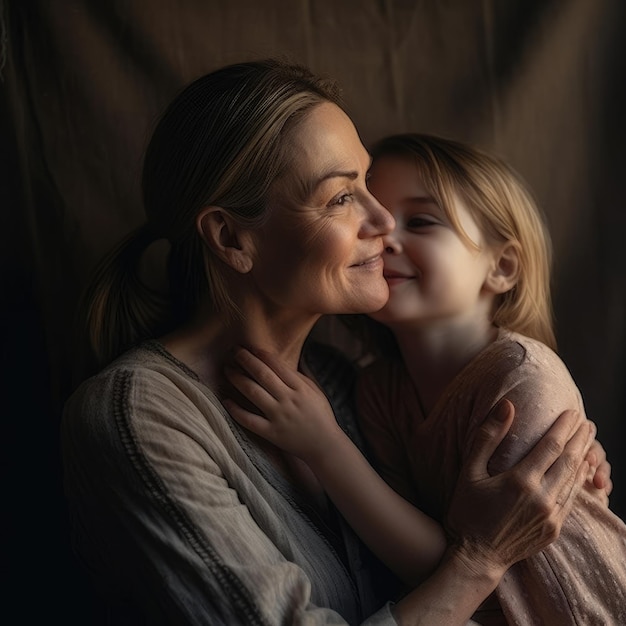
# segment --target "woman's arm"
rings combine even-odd
[[[557,537],[563,520],[569,511],[575,494],[584,481],[589,465],[583,458],[591,436],[591,426],[572,412],[564,413],[525,458],[506,472],[490,477],[486,465],[512,424],[514,411],[507,401],[492,411],[479,429],[452,501],[447,522],[451,543],[443,559],[428,578],[392,608],[398,624],[465,625],[480,604],[495,588],[506,570],[514,563],[542,549]],[[243,409],[234,403],[227,404],[234,417],[247,427],[314,463],[336,496],[341,490],[348,506],[343,509],[370,538],[370,547],[375,551],[398,555],[402,545],[379,540],[401,517],[400,532],[417,560],[420,542],[411,537],[411,518],[417,524],[413,536],[423,522],[406,503],[399,507],[395,497],[377,502],[363,486],[382,490],[376,495],[387,499],[384,489],[394,493],[383,483],[364,481],[358,469],[363,457],[329,459],[337,449],[354,454],[349,448],[334,447],[333,440],[346,441],[327,418],[325,404],[321,403],[325,418],[321,419],[309,402],[318,393],[313,384],[286,372],[268,354],[263,355],[290,384],[285,384],[273,369],[263,366],[258,358],[246,351],[238,353],[237,362],[245,371],[254,373],[255,381],[238,371],[229,371],[229,379],[252,403],[265,409],[264,417]],[[359,521],[357,511],[362,506],[361,516],[372,510],[373,520]],[[409,559],[403,563],[410,569],[413,562]],[[362,494],[349,493],[353,487]]]
[[[514,414],[511,405],[505,402],[492,411],[479,430],[456,487],[449,510],[446,525],[453,540],[442,562],[433,575],[394,607],[394,615],[401,625],[453,626],[466,623],[479,605],[495,588],[506,570],[513,564],[544,548],[557,538],[564,520],[569,513],[588,469],[587,461],[581,462],[592,431],[586,422],[581,423],[576,413],[569,411],[562,414],[550,429],[521,462],[506,472],[490,477],[487,468],[488,462],[511,426]]]
[[[399,496],[379,477],[359,451],[338,426],[326,398],[309,378],[285,368],[278,360],[267,354],[263,354],[263,360],[245,349],[236,354],[236,362],[243,371],[231,369],[227,374],[234,386],[264,414],[260,415],[247,410],[232,402],[226,404],[229,411],[242,425],[307,462],[318,478],[330,497],[352,527],[373,552],[408,585],[414,585],[430,573],[441,558],[446,546],[444,534],[438,524]]]

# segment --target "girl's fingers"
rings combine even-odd
[[[279,359],[268,353],[260,351],[257,354],[245,348],[239,348],[234,356],[234,362],[255,381],[277,399],[282,391],[287,387],[292,388],[289,383],[293,374]]]
[[[230,399],[224,399],[222,402],[228,412],[240,425],[249,430],[264,438],[268,438],[271,427],[271,423],[262,416],[251,412],[245,409]]]
[[[269,411],[278,402],[273,392],[267,389],[252,378],[248,374],[230,366],[224,366],[224,372],[225,376],[237,391],[255,406],[263,412]]]
[[[298,384],[301,375],[294,369],[288,366],[281,357],[274,353],[267,352],[260,349],[243,349],[257,358],[257,360],[269,367],[286,386],[293,388]]]

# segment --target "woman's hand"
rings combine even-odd
[[[235,353],[234,362],[237,367],[226,367],[225,373],[229,381],[239,393],[257,408],[258,412],[249,410],[229,399],[222,401],[233,418],[243,426],[282,449],[302,459],[315,465],[321,455],[327,454],[329,449],[328,443],[345,436],[337,423],[331,407],[325,395],[313,381],[304,375],[287,367],[276,356],[260,351],[254,353],[242,347]]]
[[[541,550],[557,538],[564,520],[571,509],[576,495],[589,474],[589,464],[585,456],[595,433],[593,424],[571,411],[564,412],[524,459],[510,469],[491,477],[486,469],[489,459],[506,434],[513,420],[514,410],[511,403],[505,400],[496,406],[477,434],[470,456],[462,470],[448,512],[446,527],[453,541],[468,560],[468,565],[484,572],[485,566],[506,571],[510,565]]]
[[[506,435],[513,421],[514,411],[512,404],[505,400],[492,410],[478,432],[467,461],[461,471],[448,511],[446,526],[451,543],[435,572],[394,606],[393,612],[398,624],[427,624],[431,626],[465,625],[481,603],[496,588],[505,572],[512,564],[541,550],[558,537],[562,523],[572,507],[575,496],[585,481],[590,468],[585,455],[595,431],[593,424],[571,411],[563,413],[523,460],[506,471],[494,476],[489,475],[487,467],[491,457]]]
[[[611,471],[611,466],[606,457],[606,452],[598,440],[596,438],[592,443],[587,455],[587,460],[590,465],[590,472],[585,487],[591,494],[599,498],[608,506],[608,500],[613,488],[613,484],[610,477]]]

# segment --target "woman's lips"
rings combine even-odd
[[[383,263],[382,254],[378,254],[351,265],[352,268],[368,270],[378,270],[382,269]]]

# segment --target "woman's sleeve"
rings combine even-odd
[[[348,622],[335,611],[314,605],[311,600],[311,581],[295,560],[308,558],[302,544],[293,538],[294,528],[288,528],[273,507],[268,484],[254,485],[240,468],[246,459],[237,459],[237,451],[226,450],[219,420],[209,421],[191,397],[178,393],[171,380],[145,381],[126,372],[119,372],[107,382],[107,389],[93,390],[68,405],[64,421],[64,453],[67,491],[75,516],[75,532],[82,552],[93,569],[119,578],[119,589],[124,589],[140,607],[148,623],[187,625],[224,624],[344,624]],[[395,624],[387,605],[365,624]],[[101,397],[113,397],[113,402],[103,403]],[[254,500],[253,508],[245,503]]]

